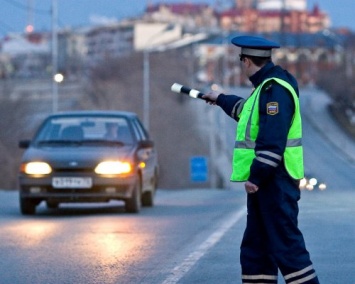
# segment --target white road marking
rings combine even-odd
[[[241,209],[233,214],[225,221],[221,225],[217,230],[213,233],[194,251],[187,257],[186,257],[182,263],[178,265],[172,270],[170,275],[161,283],[163,284],[175,284],[192,268],[194,264],[208,252],[208,250],[218,243],[218,242],[232,226],[242,219],[241,218],[245,216],[247,211],[246,206]]]

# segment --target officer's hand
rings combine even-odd
[[[216,101],[218,97],[220,94],[220,93],[216,91],[212,91],[212,90],[208,92],[202,96],[203,99],[207,99],[210,101],[205,101],[208,103],[212,105],[216,105]]]
[[[245,184],[245,188],[246,192],[250,194],[253,193],[257,192],[259,188],[258,186],[249,181],[248,180]]]

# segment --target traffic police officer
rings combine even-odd
[[[247,199],[248,214],[246,227],[241,245],[240,259],[242,268],[242,280],[244,284],[259,283],[277,283],[278,268],[280,270],[286,283],[319,283],[297,221],[298,211],[298,201],[300,197],[299,181],[303,176],[304,172],[303,165],[302,133],[298,86],[296,80],[289,72],[274,64],[271,60],[272,49],[281,47],[276,43],[259,37],[249,36],[240,36],[232,39],[232,43],[241,48],[240,59],[242,67],[252,83],[254,87],[252,94],[246,99],[233,95],[225,95],[212,90],[202,97],[208,99],[210,104],[217,104],[230,116],[238,122],[238,126],[233,159],[233,168],[231,180],[238,182],[245,181],[245,189],[248,194]]]

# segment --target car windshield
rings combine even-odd
[[[133,140],[132,133],[129,127],[128,121],[125,117],[97,116],[66,116],[64,117],[56,117],[48,120],[41,128],[36,136],[35,141],[38,145],[59,145],[63,144],[78,145],[95,145],[99,144],[108,145],[119,145],[132,144]]]

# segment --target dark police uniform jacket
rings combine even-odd
[[[290,128],[294,113],[295,108],[292,96],[287,89],[273,81],[264,87],[260,94],[259,109],[259,132],[256,141],[255,151],[270,151],[282,157],[286,146],[288,132]],[[299,92],[296,79],[287,71],[271,62],[270,62],[249,78],[255,88],[268,78],[276,77],[286,81],[294,88],[299,97]],[[283,164],[283,160],[278,162],[279,166],[275,167],[254,159],[250,171],[250,176],[248,180],[260,187],[264,182],[273,177],[276,171],[281,171],[283,174],[288,175]],[[230,116],[234,119],[238,121],[237,114],[235,108],[245,100],[237,95],[230,95],[220,94],[217,99],[216,103]],[[268,114],[267,106],[270,102],[278,107],[278,111],[277,115]]]

